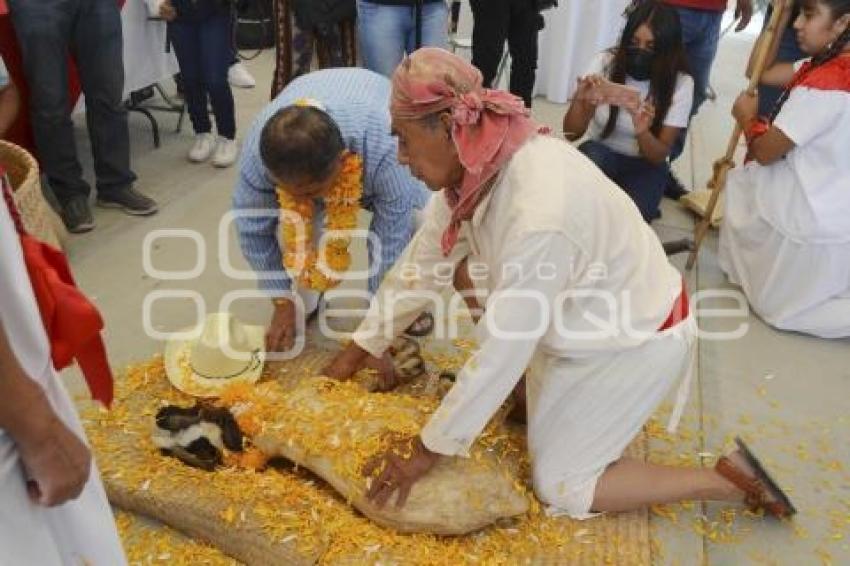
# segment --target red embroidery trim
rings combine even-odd
[[[96,308],[76,286],[66,257],[62,252],[38,240],[26,232],[19,213],[14,201],[11,188],[5,179],[5,171],[0,165],[0,179],[3,195],[19,236],[25,264],[36,301],[50,345],[52,362],[57,371],[63,369],[76,360],[85,378],[92,397],[108,407],[113,397],[113,378],[100,332],[104,326],[102,318]]]

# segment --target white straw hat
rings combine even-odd
[[[264,327],[246,325],[228,313],[209,314],[201,326],[188,328],[180,332],[181,336],[195,336],[188,339],[171,338],[166,345],[164,358],[167,377],[174,387],[185,393],[199,397],[214,397],[220,395],[225,388],[237,383],[255,383],[261,376],[265,359],[264,340],[265,331]]]

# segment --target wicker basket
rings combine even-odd
[[[0,140],[0,163],[6,169],[14,191],[14,200],[20,212],[26,230],[32,235],[42,241],[62,249],[67,233],[60,218],[47,202],[42,192],[41,187],[38,164],[31,154],[22,148],[5,140]]]

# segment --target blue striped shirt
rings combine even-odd
[[[374,293],[385,273],[392,266],[408,243],[413,232],[413,209],[423,209],[430,195],[428,189],[397,162],[397,140],[390,135],[389,97],[391,88],[388,79],[365,69],[323,69],[303,76],[290,83],[258,116],[243,144],[239,176],[233,199],[234,211],[262,210],[273,211],[278,209],[275,186],[262,162],[259,146],[260,135],[265,124],[279,109],[292,104],[301,98],[312,98],[322,103],[339,128],[347,149],[362,157],[364,164],[364,181],[361,205],[374,214],[369,229],[373,236],[367,243],[373,275],[369,278],[368,289]],[[263,218],[238,216],[236,222],[243,254],[258,275],[260,288],[271,291],[290,290],[291,282],[282,267],[281,245],[278,235],[279,215],[273,214]],[[323,202],[316,200],[316,220],[323,219]],[[380,243],[379,250],[374,250],[373,238]]]

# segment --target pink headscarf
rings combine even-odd
[[[444,191],[452,213],[450,223],[442,238],[443,254],[448,255],[456,243],[462,221],[471,219],[487,184],[522,145],[537,133],[546,130],[531,120],[522,99],[506,92],[481,88],[483,79],[479,70],[456,55],[438,48],[421,48],[404,60],[394,73],[392,81],[391,113],[395,119],[415,120],[450,109],[453,124],[452,137],[465,172],[460,188],[449,188]]]

